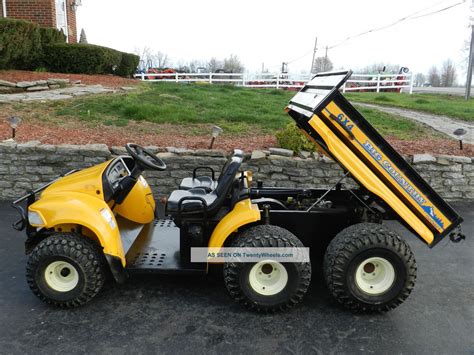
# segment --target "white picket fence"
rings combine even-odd
[[[342,88],[342,92],[353,91],[359,92],[364,91],[374,91],[378,92],[385,91],[403,91],[407,90],[411,95],[413,91],[413,77],[412,73],[408,73],[404,74],[352,74],[351,78],[347,80]]]
[[[291,88],[295,89],[303,87],[311,78],[309,76],[295,75],[283,73],[268,73],[251,75],[246,73],[142,73],[135,74],[135,78],[145,81],[154,82],[165,82],[188,83],[193,82],[231,84],[252,88],[274,88],[278,89],[283,88],[287,89]],[[413,76],[411,72],[406,74],[353,74],[342,88],[342,92],[353,91],[357,92],[366,91],[373,91],[377,92],[388,91],[406,91],[411,94],[413,90]]]

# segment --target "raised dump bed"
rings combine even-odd
[[[450,205],[439,196],[431,187],[382,136],[374,128],[338,90],[351,75],[351,70],[317,74],[290,102],[287,108],[289,114],[317,146],[336,161],[361,185],[388,205],[412,231],[431,247],[461,224],[462,219]]]

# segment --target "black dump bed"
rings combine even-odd
[[[287,108],[288,112],[298,125],[323,151],[334,159],[345,169],[350,172],[352,178],[391,207],[408,226],[428,245],[433,246],[462,222],[462,218],[456,213],[406,161],[369,123],[340,92],[339,89],[352,73],[347,71],[318,74],[293,97]]]

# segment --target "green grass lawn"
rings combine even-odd
[[[270,133],[280,128],[290,121],[289,117],[284,111],[285,106],[294,93],[281,90],[255,90],[224,85],[157,83],[142,86],[140,90],[123,95],[111,95],[82,98],[67,102],[58,103],[56,111],[57,115],[76,116],[86,120],[93,120],[100,121],[113,125],[126,125],[128,120],[145,121],[161,124],[176,124],[190,126],[191,130],[193,125],[214,124],[221,126],[225,132],[232,134],[251,133],[255,128],[262,133]]]
[[[474,121],[474,97],[467,101],[461,96],[434,94],[411,94],[413,95],[394,93],[376,93],[365,92],[361,93],[346,93],[345,96],[350,100],[354,102],[359,102],[398,107],[427,112],[439,115],[443,115],[467,121]]]
[[[283,110],[295,92],[273,89],[253,89],[222,85],[161,83],[142,84],[137,91],[125,94],[78,97],[68,100],[38,104],[35,109],[30,104],[16,103],[14,109],[20,114],[24,111],[34,112],[33,118],[48,122],[62,124],[75,120],[94,125],[100,123],[112,126],[126,126],[130,120],[151,122],[158,124],[174,124],[179,132],[191,135],[207,135],[211,124],[220,125],[224,130],[224,134],[229,136],[236,135],[243,136],[248,135],[273,134],[293,120]],[[388,135],[403,139],[415,139],[419,137],[438,135],[434,130],[415,122],[368,108],[360,108],[363,115],[384,135]]]

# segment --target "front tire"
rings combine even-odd
[[[65,233],[57,233],[46,238],[35,247],[28,260],[26,274],[28,284],[33,293],[43,301],[49,304],[64,308],[73,308],[87,303],[100,291],[104,283],[105,277],[102,260],[103,257],[95,244],[90,240],[78,235]]]
[[[301,302],[308,289],[311,278],[311,266],[310,262],[281,263],[270,259],[252,263],[235,263],[229,262],[224,264],[224,278],[226,286],[232,298],[249,309],[260,312],[272,312],[286,310]],[[252,247],[259,248],[291,248],[304,247],[300,240],[290,232],[280,227],[269,225],[259,225],[248,229],[239,235],[231,247],[246,248]]]
[[[378,312],[384,312],[394,309],[406,300],[415,285],[417,265],[413,254],[408,244],[394,232],[390,231],[379,224],[369,223],[361,223],[349,227],[340,232],[330,243],[326,252],[324,260],[324,274],[327,285],[334,298],[345,307],[355,311]]]

